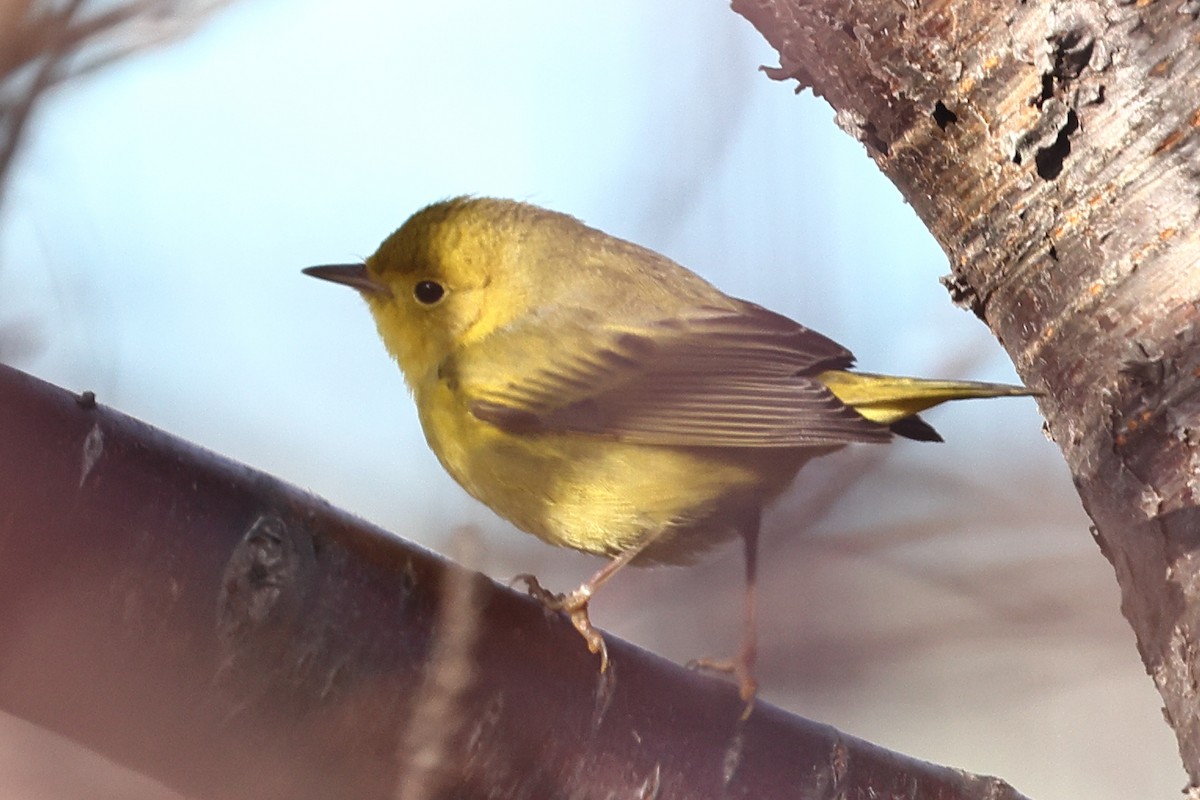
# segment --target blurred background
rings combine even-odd
[[[568,589],[598,568],[594,559],[549,548],[498,519],[454,485],[427,449],[403,383],[355,294],[300,276],[302,266],[360,259],[422,204],[463,193],[516,197],[570,213],[597,227],[664,253],[725,289],[795,318],[852,348],[866,371],[1017,382],[1003,352],[973,315],[955,308],[937,279],[949,269],[938,246],[858,144],[835,127],[827,104],[763,76],[757,66],[777,63],[775,52],[723,2],[612,0],[601,5],[525,0],[425,4],[359,0],[241,0],[200,19],[152,13],[119,30],[115,52],[181,27],[192,33],[60,84],[34,108],[0,205],[0,358],[20,368],[313,491],[400,535],[444,553],[464,525],[479,533],[483,570],[500,581],[532,571],[549,587]],[[947,443],[854,448],[810,465],[766,519],[761,580],[762,694],[788,709],[919,758],[1003,777],[1030,797],[1146,798],[1176,796],[1186,779],[1120,609],[1115,579],[1094,543],[1057,448],[1045,440],[1032,399],[955,404],[928,415]],[[741,552],[733,546],[691,569],[626,570],[592,604],[598,625],[677,661],[732,652],[740,630]],[[0,790],[22,797],[171,797],[169,792],[13,719],[0,719]]]

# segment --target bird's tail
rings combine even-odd
[[[920,412],[950,400],[1007,396],[1028,396],[1036,393],[1023,387],[1001,384],[961,381],[933,380],[834,370],[821,373],[818,377],[833,393],[837,398],[869,420],[890,426],[895,433],[914,439],[940,441],[940,436],[917,416]]]

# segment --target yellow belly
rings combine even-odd
[[[738,533],[738,527],[789,484],[802,463],[818,451],[777,449],[691,448],[640,445],[570,434],[514,434],[475,418],[447,387],[437,385],[430,396],[417,395],[419,414],[428,442],[445,468],[468,492],[520,528],[552,544],[597,554],[616,555],[650,535],[657,538],[637,560],[642,563],[679,563]]]

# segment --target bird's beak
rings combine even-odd
[[[356,264],[326,265],[309,267],[302,270],[304,274],[321,279],[345,285],[365,294],[391,295],[391,290],[384,284],[371,277],[367,271],[364,263]]]

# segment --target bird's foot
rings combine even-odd
[[[585,583],[568,593],[553,593],[541,586],[536,577],[530,574],[520,574],[513,579],[513,583],[523,582],[529,595],[541,603],[548,611],[560,611],[566,614],[573,626],[586,641],[589,651],[600,656],[600,672],[604,673],[608,667],[607,649],[601,634],[591,623],[588,611],[588,606],[594,589],[589,583]]]
[[[712,672],[730,676],[737,681],[739,689],[739,695],[745,705],[740,719],[746,720],[753,710],[756,700],[758,684],[754,672],[753,661],[745,657],[745,652],[736,657],[728,659],[698,658],[687,662],[686,667],[697,671]]]
[[[520,582],[525,584],[527,594],[542,604],[548,610],[556,611],[561,609],[560,604],[564,598],[563,594],[554,593],[544,588],[533,574],[523,573],[515,576],[509,583],[510,588]]]

